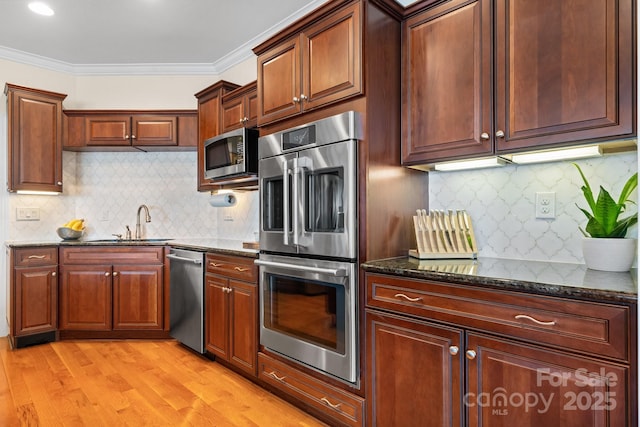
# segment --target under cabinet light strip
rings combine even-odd
[[[576,159],[601,156],[602,152],[599,146],[596,145],[592,146],[587,146],[564,149],[537,152],[512,155],[511,160],[514,163],[522,164],[547,162],[563,160]]]
[[[469,169],[473,169],[493,167],[504,166],[507,162],[506,160],[499,157],[493,157],[491,158],[477,159],[473,160],[450,162],[442,163],[438,163],[433,166],[436,171],[451,171]]]
[[[22,190],[18,190],[17,189],[16,194],[25,195],[51,195],[56,196],[61,194],[59,192],[45,191],[40,191]]]

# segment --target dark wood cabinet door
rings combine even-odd
[[[85,140],[87,146],[101,145],[114,146],[127,146],[131,145],[131,115],[96,115],[85,117]]]
[[[137,146],[163,146],[178,145],[178,116],[172,116],[134,115],[132,118],[132,131],[131,133],[132,145]]]
[[[222,106],[222,129],[221,133],[236,129],[243,127],[244,121],[243,122],[244,114],[244,105],[243,98],[238,98],[225,102]]]
[[[257,376],[257,353],[258,337],[257,333],[258,321],[258,307],[257,288],[255,284],[246,283],[230,280],[229,285],[232,290],[229,301],[230,305],[229,313],[230,317],[230,349],[229,354],[230,360],[233,364],[254,376]]]
[[[113,330],[146,329],[163,329],[163,265],[114,265],[113,270]]]
[[[362,93],[362,37],[360,11],[361,2],[356,2],[308,28],[303,31],[302,58],[302,91],[300,95],[303,110],[313,109],[344,98]]]
[[[8,151],[8,191],[29,190],[62,192],[62,138],[63,134],[62,117],[62,101],[66,95],[49,92],[7,84],[5,90],[7,97]]]
[[[299,98],[302,93],[301,78],[301,71],[300,37],[295,37],[273,48],[258,56],[258,67],[257,84],[259,96],[258,101],[258,114],[257,121],[259,126],[284,118],[298,114],[302,111],[302,105]]]
[[[205,278],[205,322],[206,350],[212,353],[212,354],[225,360],[229,359],[229,300],[227,290],[229,280],[207,274]]]
[[[467,355],[468,375],[468,389],[464,399],[470,427],[483,426],[499,427],[524,426],[560,426],[564,427],[613,426],[621,427],[630,425],[630,412],[632,404],[628,400],[626,392],[629,388],[629,369],[621,365],[520,344],[513,341],[496,339],[469,333],[466,352],[473,351],[473,355]]]
[[[57,327],[58,298],[57,269],[55,265],[46,267],[16,268],[14,293],[15,303],[15,336],[21,336],[50,331],[54,331]]]
[[[403,41],[402,126],[402,162],[406,165],[426,163],[439,160],[473,156],[493,152],[492,125],[492,39],[491,0],[452,0],[413,16],[404,22],[402,30]]]
[[[60,330],[85,330],[108,331],[112,330],[112,286],[111,265],[97,265],[69,266],[61,265],[60,270],[60,289],[59,293],[60,315]]]
[[[496,12],[496,77],[497,87],[496,110],[496,131],[502,131],[505,136],[497,139],[496,145],[499,152],[526,148],[559,145],[581,140],[629,135],[634,132],[633,79],[634,48],[632,26],[634,11],[630,0],[544,0],[528,2],[509,0],[498,0]]]
[[[367,387],[368,425],[375,426],[462,426],[461,406],[463,384],[463,334],[462,330],[417,321],[407,320],[396,316],[379,314],[367,311],[366,315],[367,337]]]

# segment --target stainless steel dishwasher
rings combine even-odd
[[[170,335],[185,345],[200,353],[204,353],[204,252],[172,248],[167,256],[170,263]]]

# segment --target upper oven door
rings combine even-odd
[[[301,150],[294,168],[293,192],[295,196],[293,231],[295,243],[300,254],[325,256],[335,258],[355,259],[357,255],[357,193],[356,178],[357,174],[356,153],[357,140],[349,140],[337,143]]]
[[[260,237],[261,247],[264,251],[284,253],[323,256],[334,258],[355,259],[357,255],[357,190],[356,139],[332,144],[319,146],[260,160],[261,233]]]

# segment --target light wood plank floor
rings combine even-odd
[[[326,426],[314,418],[219,364],[198,356],[174,341],[65,341],[11,350],[7,338],[1,337],[0,344],[0,426],[227,426],[294,426],[305,427]]]

